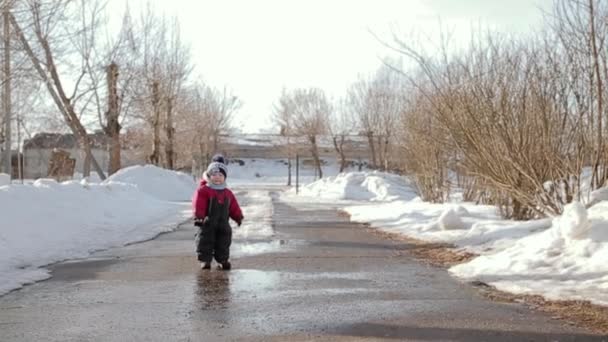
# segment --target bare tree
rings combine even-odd
[[[562,52],[547,35],[544,40],[529,42],[502,39],[494,35],[486,35],[478,41],[473,41],[467,52],[457,55],[434,58],[423,55],[400,41],[400,50],[419,64],[421,73],[410,79],[421,97],[431,106],[432,123],[442,135],[436,135],[452,147],[453,153],[448,151],[446,163],[452,170],[461,170],[469,177],[475,177],[501,208],[505,216],[520,219],[561,213],[564,204],[571,200],[579,190],[576,180],[580,176],[585,153],[581,138],[581,114],[572,109],[579,107],[571,87],[573,79],[564,65]]]
[[[405,105],[405,93],[404,80],[401,73],[394,72],[398,69],[402,67],[396,62],[387,60],[378,70],[371,84],[369,100],[377,118],[377,123],[378,157],[382,169],[388,170],[391,148],[393,137],[399,116]]]
[[[170,169],[174,169],[176,152],[174,147],[175,143],[174,113],[176,107],[176,103],[179,99],[184,83],[193,68],[190,65],[190,54],[189,49],[181,42],[179,26],[176,19],[174,19],[170,33],[166,54],[163,65],[164,67],[164,96],[166,116],[165,117],[165,125],[166,139],[165,154],[166,166]]]
[[[137,46],[133,24],[128,6],[124,13],[120,28],[115,37],[108,36],[105,42],[97,36],[101,36],[101,29],[95,30],[85,38],[77,42],[86,64],[90,84],[93,90],[90,101],[99,123],[108,138],[109,144],[108,148],[109,158],[108,173],[113,174],[121,168],[121,132],[123,124],[126,120],[131,110],[134,99],[132,87],[136,76]],[[91,3],[91,10],[83,5],[82,11],[83,25],[88,20],[98,20],[106,25],[107,15],[97,19],[96,8],[101,7],[102,13],[105,14],[104,8],[96,1]],[[91,53],[86,52],[91,49]]]
[[[305,136],[310,144],[312,156],[320,178],[323,176],[318,149],[318,137],[327,131],[326,123],[328,117],[333,110],[332,106],[321,89],[315,88],[293,90],[289,96],[289,103],[288,107],[292,112],[292,123],[293,131],[296,136]]]
[[[291,103],[287,90],[283,88],[277,104],[275,104],[273,112],[273,121],[277,124],[280,129],[280,135],[283,139],[280,143],[280,149],[282,149],[287,156],[288,162],[288,176],[287,185],[291,186],[292,165],[292,161],[296,156],[297,152],[297,148],[294,142],[293,111],[290,107]]]
[[[345,150],[349,147],[346,140],[347,136],[355,132],[356,125],[355,120],[348,109],[346,104],[346,100],[342,100],[340,105],[333,111],[328,119],[327,127],[333,143],[334,148],[340,161],[340,167],[339,172],[343,172],[347,165],[346,154]]]
[[[371,85],[372,81],[366,78],[360,77],[358,81],[353,84],[347,91],[347,96],[348,106],[353,116],[357,118],[362,134],[366,136],[370,150],[370,165],[373,167],[377,167],[377,155],[375,145],[375,136],[378,132],[379,121],[380,117],[377,115],[376,108],[374,108],[374,94]]]
[[[136,67],[136,76],[134,80],[134,104],[135,118],[143,120],[149,125],[152,131],[151,150],[147,158],[149,162],[155,165],[161,165],[161,138],[163,95],[164,91],[163,86],[164,75],[163,70],[163,60],[166,55],[167,37],[167,26],[165,18],[157,16],[149,3],[137,20],[135,31],[140,33],[137,43],[138,51]]]
[[[92,163],[100,178],[105,180],[105,175],[100,166],[92,155],[88,133],[81,121],[80,116],[77,112],[78,102],[88,93],[90,89],[80,89],[81,82],[86,74],[86,68],[81,66],[79,73],[72,75],[74,87],[72,95],[68,95],[57,62],[57,56],[69,53],[65,46],[73,36],[67,36],[68,40],[58,32],[63,25],[73,25],[68,18],[73,9],[71,1],[57,1],[47,2],[37,1],[26,3],[20,13],[27,32],[23,30],[21,25],[11,13],[11,24],[18,38],[53,100],[78,141],[88,161]],[[85,166],[83,172],[85,176],[89,176],[88,164],[85,160]],[[79,33],[86,32],[89,28],[85,27]],[[63,77],[70,78],[67,71]]]
[[[591,0],[578,1],[570,0],[555,2],[550,22],[553,32],[558,36],[557,47],[563,47],[562,52],[572,79],[571,85],[579,103],[578,107],[582,117],[587,124],[590,143],[593,145],[591,160],[592,173],[591,182],[594,189],[605,185],[608,178],[608,160],[606,156],[607,148],[604,141],[605,119],[607,112],[604,104],[606,95],[606,89],[605,85],[608,80],[608,55],[606,43],[608,38],[608,5],[605,1]],[[581,102],[586,99],[586,103]]]
[[[191,159],[196,169],[204,168],[212,154],[218,152],[221,136],[230,132],[232,128],[232,122],[234,114],[241,106],[241,100],[226,88],[221,91],[200,81],[183,89],[179,106],[180,115],[176,117],[176,129],[179,133],[178,137],[181,142],[180,146],[187,149],[178,153],[184,154],[184,158]]]

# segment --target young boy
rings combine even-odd
[[[231,244],[232,230],[229,224],[230,217],[240,226],[244,217],[236,198],[230,189],[226,187],[227,168],[222,156],[215,156],[209,165],[198,188],[193,197],[193,207],[195,219],[195,225],[199,228],[196,237],[196,250],[198,259],[201,263],[201,269],[210,269],[213,257],[220,264],[222,270],[229,270],[231,266],[229,259],[229,249]]]

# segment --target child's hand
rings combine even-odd
[[[209,218],[207,217],[203,218],[205,219],[195,218],[194,225],[199,227],[203,227],[209,220]]]
[[[236,219],[237,226],[238,226],[240,227],[242,223],[243,218],[242,217],[240,218],[237,220]]]

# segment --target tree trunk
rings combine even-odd
[[[367,133],[368,143],[370,147],[371,157],[370,163],[372,168],[375,168],[376,166],[376,156],[374,140],[374,136],[373,131],[368,131]]]
[[[172,111],[173,107],[172,99],[168,98],[167,101],[166,124],[165,127],[167,139],[167,143],[165,147],[166,162],[167,168],[173,170],[175,165],[174,164],[175,160],[174,143],[174,137],[175,129],[173,126],[173,115]]]
[[[332,138],[334,146],[335,149],[338,155],[340,162],[340,168],[339,172],[341,173],[345,170],[346,166],[346,159],[344,151],[344,147],[343,147],[345,139],[344,135],[340,135],[340,141],[338,141],[338,137],[337,136],[333,136]]]
[[[199,140],[199,150],[200,156],[198,160],[200,170],[201,170],[199,177],[202,177],[204,172],[206,171],[206,166],[205,162],[206,162],[205,158],[206,152],[206,144],[204,144],[202,140]]]
[[[346,157],[345,155],[343,145],[340,150],[340,162],[341,160],[340,169],[340,173],[344,172],[346,168],[347,164]]]
[[[90,154],[85,151],[82,151],[83,161],[83,170],[82,168],[83,177],[89,177],[91,172],[91,161]]]
[[[320,179],[323,177],[320,159],[319,157],[318,148],[316,142],[316,135],[312,135],[308,137],[311,143],[311,150],[315,165],[318,172],[319,178]]]
[[[287,186],[291,186],[291,182],[292,166],[291,158],[292,157],[288,156],[288,179]]]
[[[388,170],[389,168],[389,139],[388,134],[385,138],[384,143],[384,150],[383,154],[384,158],[384,170]]]
[[[387,157],[385,153],[383,137],[379,135],[377,137],[377,146],[378,150],[377,151],[378,155],[377,160],[378,164],[377,167],[384,171],[386,170],[386,161]]]
[[[217,153],[218,152],[219,140],[219,132],[215,131],[214,130],[213,137],[213,153]]]
[[[152,153],[149,158],[149,162],[159,167],[160,159],[160,147],[161,143],[160,136],[160,97],[159,82],[155,80],[152,84],[152,96],[153,118],[152,122],[153,128],[153,149]]]
[[[117,90],[118,67],[113,61],[107,68],[108,98],[108,110],[106,113],[106,125],[104,129],[106,135],[109,139],[109,159],[108,174],[110,175],[118,171],[121,167],[121,151],[120,134],[121,126],[119,122],[118,97]]]
[[[604,185],[606,177],[604,170],[605,168],[603,164],[602,157],[604,154],[602,133],[603,131],[602,120],[603,114],[603,90],[602,77],[601,79],[599,56],[596,39],[595,20],[595,13],[593,4],[593,0],[589,0],[590,32],[590,39],[594,68],[594,72],[597,80],[596,84],[597,88],[597,151],[596,158],[593,169],[592,184],[593,188],[596,189]]]

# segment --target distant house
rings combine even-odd
[[[286,153],[285,148],[287,144],[286,138],[276,134],[238,134],[234,135],[222,135],[221,152],[232,158],[286,158]],[[345,153],[347,157],[353,159],[369,157],[369,148],[366,137],[354,135],[349,135],[345,137]],[[320,157],[335,157],[336,155],[331,136],[324,135],[320,135],[317,139],[318,152]],[[307,157],[311,157],[310,144],[306,137],[292,137],[290,143],[300,156]]]
[[[51,133],[38,133],[33,137],[24,141],[23,150],[23,168],[24,178],[36,179],[37,178],[46,177],[48,173],[48,166],[53,149],[61,149],[70,153],[70,157],[76,159],[76,163],[75,172],[82,173],[83,169],[84,154],[80,148],[76,139],[73,134]],[[108,142],[107,137],[101,132],[89,134],[93,156],[106,173],[109,165]],[[140,156],[141,152],[128,148],[121,151],[121,162],[123,167],[141,164],[145,162]]]

